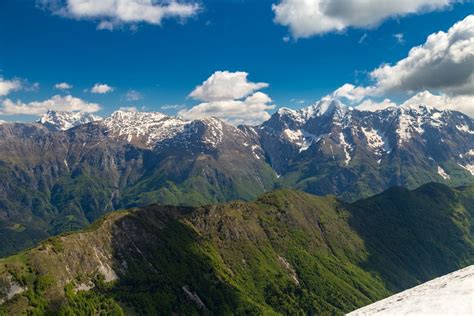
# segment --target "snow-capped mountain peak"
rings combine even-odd
[[[308,119],[317,116],[317,117],[325,115],[330,115],[334,113],[338,114],[339,117],[342,117],[349,110],[348,107],[338,100],[336,99],[325,97],[320,100],[314,104],[308,107],[302,109],[301,112],[307,120]]]
[[[90,113],[78,112],[58,111],[52,110],[48,110],[37,122],[50,127],[54,128],[58,130],[67,130],[74,127],[96,121],[102,120],[102,118],[98,116],[94,115]]]
[[[112,113],[112,115],[103,121],[104,124],[112,134],[121,137],[125,137],[129,143],[133,141],[143,143],[147,146],[152,146],[158,142],[172,138],[184,130],[184,126],[189,122],[179,118],[168,116],[159,112],[136,112],[119,110]]]

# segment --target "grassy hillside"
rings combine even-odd
[[[374,197],[351,204],[344,203],[331,196],[319,197],[291,190],[279,190],[267,193],[252,202],[234,202],[195,208],[156,206],[111,213],[87,230],[49,239],[38,247],[0,261],[0,303],[0,313],[16,314],[27,311],[31,314],[49,313],[67,315],[98,313],[115,314],[276,314],[342,314],[406,288],[474,262],[472,227],[474,204],[473,187],[451,189],[443,185],[429,184],[414,191],[395,188]]]

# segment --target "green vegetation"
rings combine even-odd
[[[254,202],[233,202],[196,208],[156,206],[111,213],[86,230],[49,239],[36,248],[0,261],[0,299],[4,298],[11,283],[15,282],[26,289],[1,306],[0,313],[58,314],[63,315],[181,314],[312,315],[339,315],[399,291],[474,262],[474,246],[472,217],[474,213],[474,186],[453,189],[439,184],[429,184],[412,191],[394,188],[374,197],[349,204],[342,202],[331,196],[320,197],[289,190],[277,190],[264,194]]]

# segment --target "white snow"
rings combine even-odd
[[[300,153],[307,150],[312,144],[313,142],[317,142],[319,139],[317,136],[312,134],[308,132],[303,129],[292,130],[288,128],[284,130],[282,134],[284,138],[292,143],[298,147],[299,147],[299,151]]]
[[[308,107],[302,109],[298,111],[303,117],[307,120],[313,117],[323,116],[323,115],[335,112],[337,118],[341,118],[350,110],[342,103],[336,99],[325,97],[320,100],[314,104]]]
[[[342,145],[344,152],[345,156],[345,160],[344,162],[346,166],[348,165],[351,160],[350,152],[353,149],[351,145],[347,143],[343,132],[341,132],[340,135],[340,144]]]
[[[59,130],[67,130],[80,125],[86,124],[91,122],[103,120],[98,116],[94,115],[90,113],[77,112],[61,111],[48,110],[37,122],[43,124],[49,124],[53,126]]]
[[[122,136],[126,138],[128,142],[141,139],[145,142],[146,145],[151,147],[158,142],[175,137],[179,133],[183,132],[185,127],[189,122],[181,119],[180,118],[170,117],[158,112],[135,112],[119,110],[112,113],[112,115],[103,121],[106,127],[115,135]]]
[[[437,169],[438,174],[446,180],[450,180],[450,177],[441,166],[438,166]]]
[[[474,134],[474,131],[469,128],[470,127],[464,124],[461,125],[457,125],[456,128],[460,131],[465,133]]]
[[[390,153],[391,150],[389,146],[388,140],[385,136],[383,132],[373,128],[367,128],[363,127],[361,128],[365,136],[367,143],[367,144],[374,152],[376,154],[380,156],[384,153]]]
[[[474,176],[474,164],[469,164],[465,165],[457,164],[461,167],[468,171]]]
[[[352,312],[347,316],[400,316],[405,315],[422,316],[435,315],[470,316],[474,315],[474,264],[468,267],[435,279],[387,298]]]
[[[256,151],[262,148],[258,145],[252,145],[251,150],[252,148],[253,155],[254,153],[255,158],[260,160],[261,158],[258,152]]]
[[[397,133],[399,137],[399,144],[412,138],[416,134],[423,134],[424,130],[420,123],[421,123],[420,118],[416,113],[410,112],[403,108],[400,108],[400,112]]]
[[[223,130],[223,125],[221,121],[217,119],[213,118],[210,118],[202,120],[207,124],[208,128],[208,133],[204,136],[203,141],[205,143],[213,147],[215,147],[222,142],[224,133]]]
[[[323,116],[327,114],[335,113],[335,118],[339,119],[345,116],[345,114],[350,112],[349,108],[339,101],[339,100],[327,97],[321,99],[314,104],[304,108],[298,110],[294,110],[282,107],[277,111],[279,115],[284,116],[290,116],[292,120],[301,125],[307,122],[311,118]]]

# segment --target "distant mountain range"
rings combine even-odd
[[[48,239],[37,247],[0,261],[0,314],[119,315],[127,314],[202,315],[244,314],[249,315],[341,315],[405,289],[473,263],[474,255],[473,221],[474,211],[474,185],[453,189],[441,184],[431,183],[412,191],[399,187],[392,188],[378,195],[349,204],[330,196],[320,197],[286,189],[271,191],[250,202],[238,201],[194,208],[156,205],[111,213],[85,230]]]
[[[0,227],[0,256],[23,249],[48,236],[87,225],[105,213],[116,209],[147,205],[153,203],[194,206],[239,199],[250,200],[267,191],[277,188],[294,188],[319,195],[333,194],[347,201],[352,201],[378,193],[392,186],[414,188],[431,181],[457,186],[474,183],[474,120],[459,112],[435,109],[428,106],[394,107],[374,112],[352,109],[333,99],[324,99],[300,111],[281,109],[260,126],[233,126],[214,118],[190,121],[157,113],[117,111],[105,119],[89,114],[50,111],[36,123],[0,123]]]

